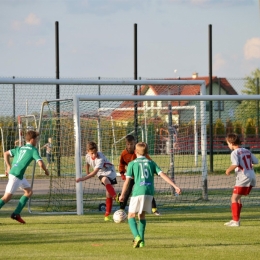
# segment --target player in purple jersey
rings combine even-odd
[[[40,156],[36,147],[38,140],[39,133],[34,131],[28,131],[25,137],[26,145],[20,147],[16,147],[4,153],[4,157],[7,168],[6,170],[6,174],[9,178],[6,188],[4,196],[0,200],[0,209],[9,201],[10,201],[15,191],[20,187],[24,191],[24,195],[20,199],[17,207],[13,213],[12,212],[11,218],[25,225],[25,221],[21,218],[20,214],[22,210],[33,193],[30,185],[24,176],[27,167],[28,167],[32,160],[35,160],[38,164],[44,171],[46,175],[50,175],[48,171]],[[14,157],[11,168],[10,157]]]
[[[236,227],[240,227],[240,215],[242,207],[241,197],[249,195],[251,190],[256,184],[256,180],[255,173],[253,168],[253,164],[257,164],[258,160],[249,150],[240,147],[240,139],[238,135],[234,134],[230,134],[226,137],[226,141],[228,146],[232,151],[231,156],[231,165],[226,171],[226,175],[230,175],[233,170],[235,170],[236,177],[236,181],[231,199],[232,220],[224,224],[225,226]]]

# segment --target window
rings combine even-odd
[[[214,111],[223,111],[224,109],[224,101],[223,100],[221,101],[214,101],[213,105],[214,109]]]
[[[213,107],[214,111],[224,111],[224,101],[213,101]],[[209,107],[210,101],[206,101],[206,111],[209,111]]]

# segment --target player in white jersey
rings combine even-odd
[[[226,171],[226,175],[230,175],[230,174],[234,169],[236,176],[236,181],[231,200],[232,220],[224,224],[227,226],[236,227],[240,226],[240,215],[242,207],[241,197],[249,195],[251,190],[256,184],[256,180],[255,173],[253,168],[253,164],[257,164],[258,160],[249,150],[240,147],[240,139],[238,135],[234,134],[229,134],[226,138],[227,143],[229,148],[233,150],[231,154],[231,165]]]
[[[99,152],[98,151],[97,144],[94,142],[88,142],[87,146],[86,163],[86,176],[81,178],[76,179],[76,182],[84,181],[97,175],[102,184],[105,186],[106,190],[106,210],[104,218],[105,221],[111,221],[110,214],[112,210],[113,200],[116,200],[117,196],[113,186],[115,184],[117,184],[116,175],[117,177],[116,172],[113,164],[107,159],[103,153]],[[94,169],[91,173],[90,171],[90,167]]]

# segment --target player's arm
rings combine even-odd
[[[38,160],[38,164],[40,167],[45,173],[45,175],[49,176],[49,172],[44,163],[42,160]]]
[[[97,174],[100,169],[99,168],[95,168],[92,172],[81,178],[76,179],[76,182],[84,181],[93,177]]]
[[[6,177],[8,175],[11,168],[10,158],[11,156],[10,151],[6,151],[4,154],[4,159],[6,166],[6,172],[5,170]]]
[[[46,144],[44,145],[39,149],[42,149],[46,147],[48,145]]]
[[[181,193],[181,189],[168,177],[165,173],[162,172],[158,175],[161,177],[169,184],[175,188],[176,193],[180,194]]]
[[[237,166],[238,168],[238,165],[231,165],[226,171],[226,175],[230,175],[231,172],[236,169]]]

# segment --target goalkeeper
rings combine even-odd
[[[126,143],[126,149],[122,151],[120,158],[119,167],[119,171],[121,175],[122,180],[126,180],[125,174],[126,170],[126,166],[132,161],[137,158],[135,152],[135,143],[136,145],[135,137],[132,135],[127,135],[125,139]],[[128,200],[133,188],[134,184],[134,179],[131,179],[127,188],[123,202],[120,202],[120,209],[125,210]],[[152,211],[155,215],[159,217],[160,213],[157,209],[156,202],[153,196],[152,205]],[[146,155],[145,155],[147,159],[151,160],[151,159],[147,153]]]
[[[84,181],[93,177],[97,175],[102,184],[105,186],[106,190],[106,210],[104,218],[105,221],[111,221],[110,214],[112,210],[113,200],[116,200],[117,196],[113,186],[115,184],[117,184],[116,176],[116,172],[113,163],[112,165],[108,159],[107,159],[103,153],[99,152],[98,151],[97,145],[95,142],[91,141],[87,143],[86,166],[86,176],[81,178],[76,179],[76,182]],[[90,167],[92,167],[94,171],[90,172],[90,171]]]

